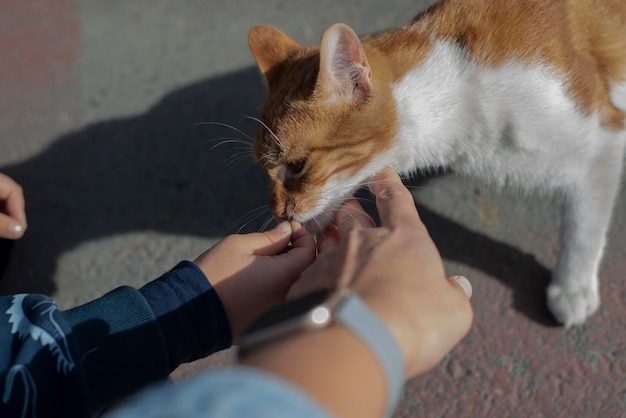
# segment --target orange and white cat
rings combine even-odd
[[[249,45],[266,80],[269,91],[255,143],[255,157],[269,175],[271,210],[278,219],[292,218],[311,228],[329,223],[340,204],[386,165],[403,174],[440,166],[498,186],[551,193],[563,198],[563,218],[560,253],[547,294],[549,307],[559,322],[568,325],[583,323],[599,306],[598,271],[615,198],[618,191],[626,138],[626,0],[443,0],[427,9],[405,27],[361,39],[345,24],[334,24],[323,33],[319,47],[302,47],[276,28],[261,25],[250,30]]]

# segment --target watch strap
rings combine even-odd
[[[335,318],[347,328],[353,332],[370,348],[377,358],[385,374],[387,386],[387,404],[385,410],[385,417],[391,416],[401,395],[405,378],[403,356],[395,338],[379,317],[355,294],[351,294],[344,300],[335,313]]]

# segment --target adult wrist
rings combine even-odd
[[[384,416],[391,416],[400,397],[405,379],[405,359],[397,338],[381,316],[366,302],[354,292],[339,309],[347,312],[351,310],[352,315],[339,315],[341,324],[346,327],[360,339],[376,357],[385,375],[387,390],[387,398]]]
[[[258,369],[281,379],[315,401],[334,416],[349,418],[379,418],[384,411],[386,399],[385,377],[381,366],[371,350],[352,332],[340,324],[333,324],[327,328],[315,332],[303,331],[297,332],[283,338],[278,338],[261,345],[238,359],[241,365]]]
[[[395,307],[390,307],[389,302],[382,300],[379,296],[375,295],[371,296],[362,294],[361,299],[385,326],[394,340],[399,350],[406,371],[410,362],[409,354],[413,352],[415,348],[411,340],[416,333],[415,329],[411,327],[409,332],[405,331],[410,327],[406,324],[407,320],[403,316],[396,311]]]
[[[318,290],[286,303],[265,313],[240,336],[240,357],[261,346],[300,333],[320,334],[320,328],[339,326],[352,334],[376,359],[383,372],[387,389],[387,406],[385,415],[390,415],[394,408],[400,395],[405,378],[405,363],[403,355],[396,338],[384,323],[357,294],[346,288],[339,288],[333,291]]]

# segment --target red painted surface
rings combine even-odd
[[[72,72],[80,49],[80,30],[77,10],[78,4],[77,0],[56,0],[52,1],[42,0],[3,0],[0,4],[0,90],[5,101],[10,96],[17,98],[22,94],[27,94],[66,77]]]

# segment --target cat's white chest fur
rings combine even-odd
[[[582,174],[580,153],[595,154],[594,147],[618,135],[600,128],[597,115],[586,116],[581,113],[568,95],[563,81],[547,67],[540,64],[528,65],[513,61],[496,68],[484,68],[471,62],[459,48],[440,40],[423,64],[407,73],[393,88],[399,120],[396,150],[393,157],[397,169],[407,172],[434,166],[451,167],[457,172],[499,185],[512,185],[525,188],[545,187],[547,182],[565,180]],[[555,171],[560,171],[568,177],[555,176]]]
[[[583,322],[599,305],[597,274],[613,204],[618,189],[626,135],[624,131],[614,132],[601,127],[598,115],[584,115],[568,93],[564,80],[549,67],[541,64],[526,64],[513,60],[495,68],[486,68],[472,62],[456,45],[438,40],[425,62],[408,72],[393,88],[398,118],[398,130],[394,145],[384,158],[386,163],[400,172],[408,173],[432,167],[448,167],[460,174],[503,187],[538,190],[563,197],[563,227],[561,239],[561,252],[548,293],[548,301],[551,309],[559,321],[568,325]],[[626,111],[626,82],[610,91],[614,104]]]

